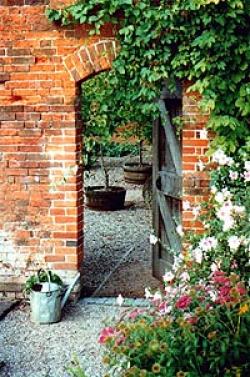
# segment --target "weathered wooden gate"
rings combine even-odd
[[[171,251],[179,251],[181,247],[181,241],[176,229],[181,220],[181,203],[182,181],[181,144],[181,137],[177,134],[176,129],[173,123],[173,118],[181,114],[182,107],[181,92],[181,88],[177,89],[175,94],[170,94],[166,87],[164,88],[159,103],[161,113],[159,118],[155,121],[153,133],[153,207],[153,224],[155,235],[162,241],[153,246],[153,275],[158,278],[161,279],[165,272],[170,269],[174,259]]]

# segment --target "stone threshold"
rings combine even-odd
[[[117,302],[117,298],[115,297],[90,297],[86,298],[83,298],[78,301],[86,305],[110,306],[120,306]],[[134,298],[136,299],[130,298],[126,298],[125,296],[123,304],[122,303],[121,307],[149,307],[151,303],[147,300],[142,298]]]

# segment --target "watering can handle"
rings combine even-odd
[[[49,295],[51,293],[50,290],[51,279],[49,271],[46,270],[41,268],[42,269],[39,269],[37,273],[38,277],[38,281],[40,282],[40,276],[41,272],[45,272],[46,273],[48,278],[48,282],[49,292],[48,291]]]

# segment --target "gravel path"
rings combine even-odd
[[[98,296],[116,296],[120,293],[126,297],[143,297],[145,286],[157,287],[160,283],[152,277],[152,259],[149,241],[152,225],[151,209],[144,203],[141,186],[135,186],[125,183],[123,179],[123,170],[120,166],[111,168],[111,184],[116,185],[123,186],[127,189],[125,209],[118,211],[95,211],[85,208],[85,242],[83,272],[83,294],[87,296],[91,295],[129,251],[129,254],[98,293]],[[91,176],[85,179],[85,185],[99,185],[103,183],[101,169],[96,169]]]
[[[5,366],[0,368],[0,377],[68,377],[66,370],[74,354],[78,356],[81,363],[84,367],[88,377],[103,377],[105,373],[101,361],[101,350],[97,341],[101,328],[115,318],[119,317],[125,309],[114,305],[106,305],[107,299],[92,299],[82,299],[75,305],[71,304],[66,306],[61,322],[51,325],[37,325],[30,322],[29,307],[13,310],[4,320],[0,321],[0,361],[4,361]],[[151,211],[143,202],[142,187],[124,184],[121,167],[113,167],[112,174],[113,179],[112,183],[124,185],[127,189],[127,206],[124,210],[112,212],[99,212],[86,209],[85,214],[85,255],[83,269],[83,294],[89,297],[110,273],[126,253],[130,253],[98,293],[98,296],[116,296],[120,293],[126,297],[143,297],[145,286],[157,288],[160,283],[152,277],[152,264],[149,241],[149,236],[151,232]],[[101,173],[98,169],[92,178],[87,178],[85,184],[99,184],[101,180]],[[138,299],[133,304],[138,306]]]
[[[49,325],[40,325],[30,322],[29,307],[14,310],[6,316],[4,320],[0,321],[0,361],[4,362],[5,366],[0,369],[0,377],[67,377],[69,376],[65,369],[70,363],[74,355],[78,356],[81,365],[85,367],[87,377],[102,377],[104,372],[101,362],[101,353],[100,346],[97,341],[101,328],[113,318],[117,318],[125,309],[113,305],[105,306],[97,301],[96,305],[86,303],[84,299],[74,305],[72,304],[66,306],[61,322]]]

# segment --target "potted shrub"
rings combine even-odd
[[[137,140],[138,146],[138,161],[134,162],[126,162],[124,165],[124,178],[125,182],[135,184],[140,184],[138,185],[144,184],[147,180],[152,174],[152,165],[144,162],[143,154],[145,141],[150,142],[151,140],[151,128],[147,127],[144,128],[139,122],[133,122],[130,127],[125,128],[124,135],[127,136],[135,136]]]
[[[124,208],[126,190],[122,187],[110,185],[109,172],[108,168],[105,164],[104,159],[104,150],[106,146],[110,144],[117,124],[117,117],[113,109],[113,104],[111,100],[111,96],[112,88],[106,72],[89,80],[83,84],[82,107],[82,113],[85,125],[84,136],[84,158],[85,170],[90,170],[97,158],[100,162],[104,180],[103,185],[97,186],[91,186],[85,187],[85,191],[86,205],[94,209],[103,210],[116,210]],[[108,73],[110,76],[112,73]]]
[[[104,184],[100,186],[89,186],[85,187],[85,202],[87,206],[94,209],[103,210],[116,210],[123,209],[124,207],[126,193],[126,189],[124,187],[116,186],[111,186],[110,184],[109,171],[107,166],[105,165],[103,151],[104,142],[94,140],[94,144],[91,140],[85,140],[85,156],[88,155],[88,164],[91,160],[91,152],[95,158],[99,157],[103,174],[104,180]],[[87,147],[88,143],[93,145],[92,149],[87,152]],[[87,166],[85,164],[85,169]]]

